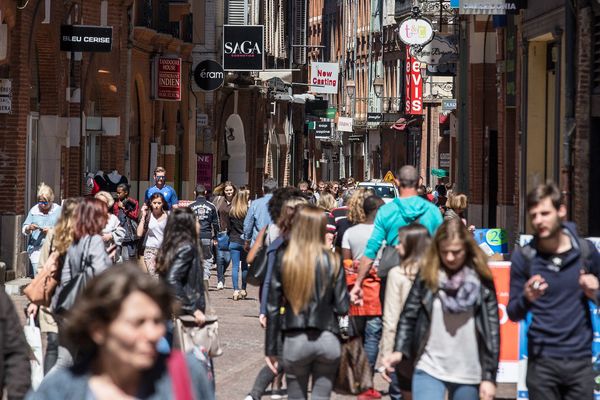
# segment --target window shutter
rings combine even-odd
[[[296,46],[304,46],[302,47],[294,47],[294,62],[297,64],[306,64],[306,59],[307,29],[307,5],[306,0],[293,0],[293,14],[294,18],[293,23],[293,40],[292,44]]]
[[[247,10],[246,0],[228,0],[225,2],[226,10],[226,18],[227,24],[232,25],[246,25],[247,21]]]

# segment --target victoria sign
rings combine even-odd
[[[264,69],[264,25],[224,25],[223,30],[223,69],[227,71],[258,71]]]

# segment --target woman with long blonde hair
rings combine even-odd
[[[249,191],[245,190],[238,190],[232,200],[231,207],[228,217],[229,250],[231,255],[232,265],[233,296],[233,300],[245,299],[247,295],[246,289],[247,285],[247,281],[248,265],[246,261],[247,252],[244,248],[245,239],[243,232],[244,221],[248,211]],[[239,274],[240,264],[242,273],[241,280],[241,291],[239,285]]]
[[[495,393],[495,385],[499,356],[499,330],[498,307],[492,274],[487,264],[487,258],[460,219],[454,218],[444,222],[438,230],[421,266],[421,270],[407,298],[397,329],[394,352],[384,357],[384,364],[390,371],[404,357],[412,361],[415,370],[412,376],[413,400],[443,400],[447,391],[449,400],[493,400]]]
[[[327,220],[322,210],[313,206],[300,206],[294,218],[287,248],[279,250],[268,295],[267,309],[266,348],[267,363],[276,374],[277,368],[277,356],[280,355],[287,378],[289,400],[307,399],[309,377],[313,376],[312,398],[325,399],[330,397],[339,362],[341,347],[337,335],[339,331],[337,316],[347,314],[349,307],[349,301],[344,272],[339,257],[330,251],[325,242]],[[283,347],[280,354],[278,338],[283,331],[284,336]]]

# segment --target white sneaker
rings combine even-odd
[[[249,395],[245,397],[244,400],[255,400]]]
[[[221,290],[224,289],[224,285],[223,282],[218,282],[217,287],[216,286],[217,290]]]

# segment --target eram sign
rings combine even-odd
[[[339,64],[337,63],[331,63],[313,62],[311,65],[311,71],[309,85],[316,85],[310,87],[310,91],[317,93],[337,94],[338,90]]]
[[[410,49],[407,47],[406,70],[405,78],[406,84],[406,96],[405,113],[412,115],[421,115],[423,110],[423,101],[422,97],[423,93],[422,79],[420,67],[421,63],[415,58],[410,55]]]

